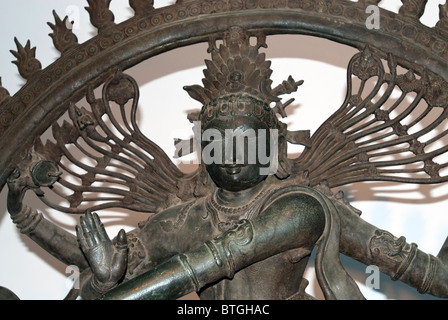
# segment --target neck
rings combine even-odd
[[[265,183],[266,182],[262,181],[255,186],[241,191],[233,191],[227,190],[220,188],[217,193],[217,197],[222,201],[233,205],[239,205],[242,203],[246,202],[252,198],[253,196],[257,194],[262,190]]]

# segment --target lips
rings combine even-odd
[[[241,166],[227,166],[229,167],[224,167],[225,170],[227,174],[231,175],[235,175],[241,172]]]

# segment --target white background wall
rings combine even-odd
[[[268,57],[272,62],[274,86],[284,80],[291,74],[298,80],[302,78],[306,82],[299,90],[289,118],[285,120],[291,129],[309,129],[313,132],[340,105],[345,94],[346,67],[355,50],[326,40],[299,36],[277,36],[268,38]],[[188,48],[178,49],[150,60],[128,71],[140,84],[142,96],[140,101],[142,129],[171,156],[174,151],[172,139],[176,137],[189,138],[191,128],[186,118],[186,111],[200,107],[182,89],[183,85],[200,84],[202,78],[203,60],[208,58],[205,45],[196,45]],[[405,236],[408,242],[416,242],[423,251],[436,255],[448,234],[448,188],[445,184],[438,187],[384,184],[358,184],[345,191],[352,204],[363,212],[362,217],[369,222],[398,236]],[[74,30],[81,44],[95,34],[95,29],[90,26],[88,15],[84,8],[88,2],[81,0],[16,0],[5,3],[0,14],[0,73],[3,85],[12,95],[25,83],[18,74],[16,66],[9,62],[15,59],[8,50],[16,48],[13,40],[15,35],[23,45],[30,39],[32,46],[37,46],[37,57],[45,68],[60,56],[48,35],[51,31],[46,22],[54,22],[52,14],[54,8],[61,18],[68,14],[76,20]],[[0,194],[0,285],[11,289],[22,299],[63,299],[71,285],[65,266],[46,253],[19,232],[12,223],[6,210],[7,187]],[[387,276],[380,276],[380,290],[368,289],[365,284],[367,278],[366,267],[348,258],[342,258],[349,271],[357,281],[367,299],[430,299],[430,296],[421,296],[404,284],[391,282]],[[127,214],[115,211],[106,213],[114,218],[104,220],[112,238],[122,224],[128,230],[135,226],[135,222],[144,219],[144,215],[136,214],[131,220]],[[72,233],[79,217],[44,210],[46,217],[65,226]],[[125,1],[114,0],[111,6],[117,22],[127,19],[134,14]],[[430,7],[421,21],[432,27],[438,19],[438,4],[445,1],[429,0]],[[308,292],[321,298],[320,292],[314,279],[314,270],[311,265],[306,274],[311,281]],[[401,1],[397,0],[384,0],[379,5],[397,13]],[[26,200],[29,205],[44,209],[31,193]],[[156,6],[165,6],[173,1],[156,1]],[[150,116],[155,108],[160,106],[156,117]],[[173,92],[167,88],[180,88]]]

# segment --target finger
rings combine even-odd
[[[126,232],[123,230],[125,229],[121,229],[118,234],[117,237],[116,247],[118,251],[122,251],[122,250],[126,251],[127,247],[127,239]]]
[[[110,241],[110,239],[105,229],[104,225],[101,221],[98,215],[95,212],[92,214],[93,218],[93,222],[97,231],[98,235],[98,239],[101,241]]]
[[[80,223],[83,233],[85,240],[89,248],[95,245],[96,243],[91,231],[91,227],[89,223],[86,220],[88,219],[81,217],[80,218]]]
[[[83,232],[81,227],[80,226],[76,226],[76,232],[78,241],[80,246],[83,251],[88,250],[89,247],[87,243]]]
[[[94,214],[92,214],[89,210],[86,214],[86,217],[87,223],[89,226],[90,231],[94,242],[97,244],[101,243],[102,239],[101,238],[100,232],[97,227],[97,225],[94,218]]]
[[[93,217],[92,213],[89,211],[87,211],[85,215],[86,224],[87,224],[91,232],[93,232],[96,228]]]
[[[117,244],[116,246],[117,250],[114,255],[113,257],[112,266],[112,271],[115,277],[116,276],[122,276],[125,272],[127,265],[128,255],[126,235],[125,230],[121,229],[117,237]]]

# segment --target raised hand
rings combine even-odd
[[[9,213],[13,216],[19,214],[22,209],[22,202],[26,191],[31,189],[38,195],[43,195],[43,191],[39,187],[50,187],[57,181],[62,173],[59,170],[57,163],[46,160],[40,155],[36,153],[28,153],[21,162],[17,164],[16,168],[8,178],[7,182],[9,190],[8,195],[7,205]]]
[[[96,294],[101,294],[106,292],[115,286],[123,277],[125,273],[127,264],[127,249],[128,249],[125,231],[123,229],[119,231],[116,246],[112,243],[107,234],[104,227],[96,213],[87,212],[85,217],[81,217],[80,226],[76,227],[77,236],[80,246],[86,257],[92,270],[93,276],[90,282],[91,286],[89,291],[94,290]]]

